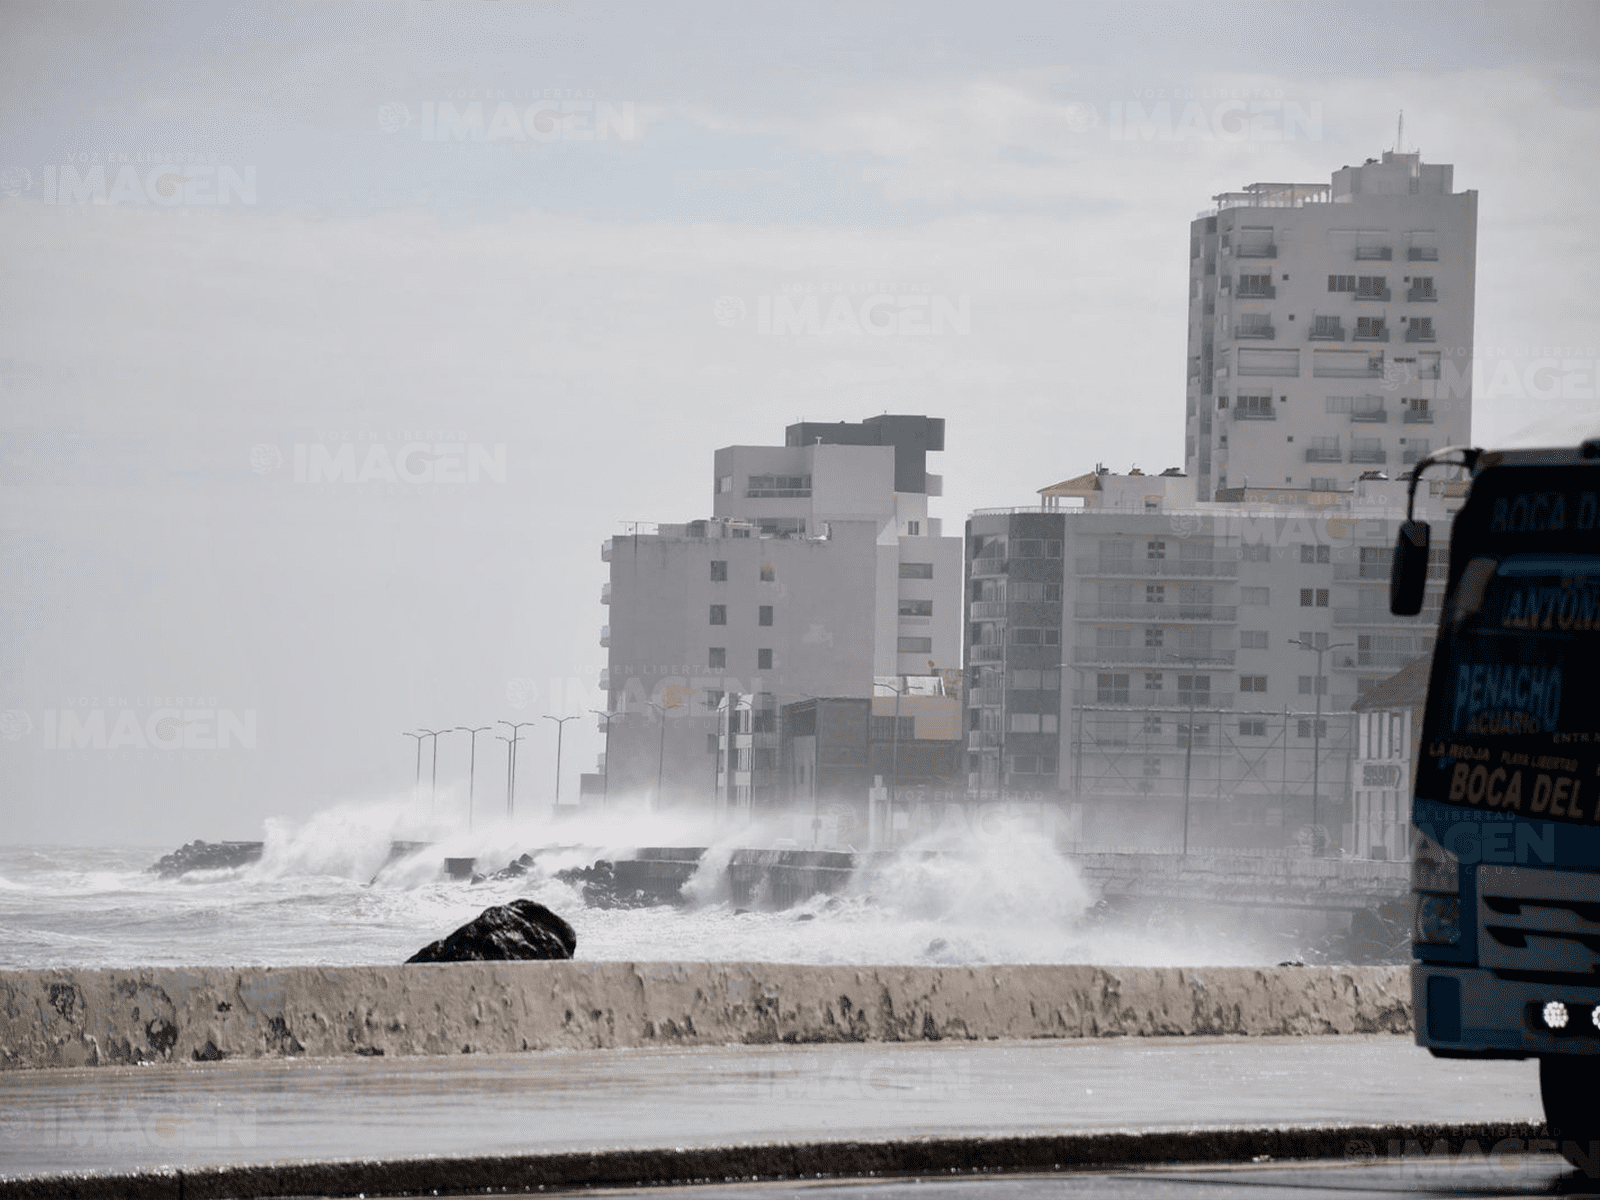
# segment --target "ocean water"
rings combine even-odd
[[[726,862],[733,847],[784,845],[773,829],[718,830],[633,812],[586,824],[498,823],[469,832],[439,824],[410,804],[339,805],[302,822],[267,821],[262,861],[246,867],[163,879],[145,870],[170,847],[0,847],[0,968],[49,967],[396,964],[492,905],[527,895],[566,917],[578,933],[578,958],[599,961],[749,961],[869,965],[1021,963],[1095,963],[1113,965],[1263,965],[1296,955],[1302,940],[1294,929],[1266,929],[1247,917],[1228,925],[1177,910],[1109,918],[1078,871],[1043,838],[1022,828],[988,837],[918,843],[854,880],[845,892],[778,912],[737,912],[728,899]],[[682,907],[588,909],[578,890],[554,878],[555,872],[654,845],[710,846]],[[474,886],[442,878],[444,857],[476,856],[481,870],[502,866],[524,852],[536,859],[529,876]],[[380,870],[395,839],[434,842],[428,849]]]

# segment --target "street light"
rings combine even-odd
[[[897,788],[901,698],[906,692],[905,687],[874,680],[875,687],[883,687],[895,692],[895,705],[892,734],[892,753],[887,816],[889,828],[886,832],[892,834]],[[1004,765],[1003,749],[1000,763],[1001,795],[1003,801],[1003,775]],[[903,675],[895,678],[903,680]]]
[[[1188,664],[1191,669],[1189,692],[1189,717],[1185,742],[1185,761],[1183,807],[1183,855],[1187,855],[1189,837],[1192,752],[1195,735],[1194,715],[1197,689],[1193,669],[1202,659],[1177,655],[1168,653],[1164,658]]]
[[[1351,647],[1356,643],[1343,643],[1319,646],[1300,639],[1289,639],[1291,644],[1299,644],[1305,649],[1313,650],[1317,655],[1317,667],[1313,682],[1313,691],[1316,697],[1314,726],[1312,820],[1313,838],[1317,838],[1317,831],[1320,827],[1318,815],[1319,805],[1320,743],[1322,701],[1323,655],[1331,650]]]
[[[427,735],[423,733],[406,731],[401,735],[416,738],[416,770],[414,782],[413,797],[414,804],[419,799],[420,785],[421,742]]]
[[[510,739],[500,735],[495,735],[498,740],[506,741],[508,746],[507,819],[514,815],[516,747],[520,739],[520,729],[537,725],[534,721],[515,723],[502,719],[495,723],[506,725],[513,730]]]
[[[555,805],[560,806],[560,784],[561,776],[560,771],[561,759],[562,737],[564,730],[564,725],[566,721],[577,719],[577,715],[573,715],[559,718],[547,714],[541,718],[554,721],[558,724],[558,742],[555,769]]]
[[[431,767],[430,804],[433,810],[436,811],[437,787],[437,739],[440,734],[453,731],[449,729],[439,730],[431,730],[419,727],[419,733],[431,738]]]
[[[661,807],[661,794],[663,782],[664,756],[664,741],[666,725],[665,714],[668,706],[652,701],[645,701],[650,707],[658,711],[660,722],[660,729],[658,747],[658,770],[656,787],[652,800],[652,811],[659,811]]]
[[[602,800],[602,812],[606,808],[608,801],[608,789],[610,756],[609,741],[610,724],[613,717],[620,715],[622,713],[597,710],[588,710],[593,714],[601,716],[605,721],[605,759],[602,774],[603,781]]]
[[[477,733],[491,730],[493,726],[484,727],[456,727],[456,731],[470,732],[471,748],[469,764],[469,832],[473,826],[475,783],[475,742]]]

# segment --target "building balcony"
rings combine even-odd
[[[1264,286],[1260,285],[1246,286],[1242,285],[1235,291],[1235,298],[1240,300],[1261,299],[1275,299],[1275,287],[1269,284]]]
[[[1407,257],[1410,262],[1433,262],[1438,260],[1438,249],[1434,247],[1409,247]]]
[[[1004,703],[1004,689],[995,687],[969,689],[968,694],[968,707],[1001,707]]]
[[[972,751],[980,751],[986,748],[998,748],[1001,744],[1001,734],[997,731],[969,731],[967,735],[967,750]]]
[[[1275,340],[1275,326],[1269,325],[1256,325],[1238,328],[1233,336],[1238,340]]]
[[[1414,617],[1401,617],[1391,614],[1387,607],[1375,606],[1336,606],[1332,609],[1334,626],[1380,626],[1395,625],[1413,628],[1420,626],[1429,627],[1436,625],[1439,618],[1439,611],[1425,609],[1423,613]]]
[[[1342,463],[1342,453],[1338,447],[1326,448],[1314,448],[1304,450],[1304,460],[1308,463]]]
[[[1324,324],[1318,323],[1313,325],[1307,339],[1311,341],[1340,342],[1346,341],[1346,331],[1340,322]]]
[[[601,562],[610,562],[612,557],[613,539],[607,538],[602,542],[601,549]]]
[[[1354,255],[1356,261],[1391,261],[1393,257],[1392,247],[1386,246],[1357,246]]]
[[[610,581],[606,581],[602,585],[600,597],[600,602],[604,605],[609,605],[611,602],[611,585]]]
[[[1275,244],[1240,245],[1235,252],[1236,258],[1247,259],[1277,259],[1277,248]]]
[[[1436,302],[1438,298],[1436,291],[1432,289],[1424,289],[1416,287],[1412,287],[1407,290],[1406,300],[1411,303],[1426,302]]]
[[[1370,424],[1386,424],[1388,420],[1388,412],[1384,407],[1363,409],[1351,409],[1350,418],[1351,423]]]
[[[608,648],[611,644],[609,624],[601,626],[599,645],[604,648]]]
[[[1353,336],[1352,340],[1356,342],[1371,342],[1386,343],[1390,341],[1390,330],[1386,327],[1375,329],[1369,328],[1365,333],[1358,328]]]
[[[1113,688],[1092,688],[1074,689],[1071,694],[1073,706],[1129,708],[1147,710],[1164,710],[1175,713],[1185,712],[1190,705],[1191,693],[1177,689],[1147,690],[1138,685],[1142,680],[1132,680],[1129,689]],[[1220,711],[1233,711],[1236,696],[1232,692],[1198,691],[1192,694],[1196,714]],[[1133,746],[1133,751],[1138,753],[1138,746]]]
[[[1403,340],[1407,343],[1432,343],[1436,341],[1436,334],[1430,329],[1406,329]]]
[[[1390,302],[1392,298],[1392,291],[1387,287],[1378,289],[1359,290],[1353,294],[1353,298],[1358,301],[1367,301]]]
[[[1238,422],[1253,421],[1276,421],[1276,410],[1272,408],[1247,407],[1243,408],[1235,407],[1232,411],[1234,421]]]
[[[1412,650],[1408,651],[1353,651],[1335,655],[1336,661],[1331,664],[1335,670],[1358,671],[1372,671],[1376,670],[1393,671],[1403,667],[1413,659],[1424,654],[1431,654],[1431,650]]]
[[[1105,647],[1099,646],[1078,646],[1073,648],[1073,661],[1077,663],[1097,664],[1169,665],[1174,669],[1186,669],[1194,667],[1230,667],[1235,663],[1236,653],[1231,650],[1198,650],[1140,646]]]
[[[1390,580],[1390,563],[1369,562],[1346,562],[1335,564],[1333,577],[1336,582],[1359,582],[1386,583]]]
[[[975,663],[990,663],[1004,661],[1004,646],[1000,644],[982,644],[969,647],[968,656],[969,661]]]
[[[970,605],[970,619],[976,620],[983,619],[1004,618],[1007,614],[1007,603],[1003,601],[973,601]]]
[[[1075,617],[1106,620],[1146,622],[1172,621],[1179,622],[1234,622],[1236,618],[1236,607],[1201,603],[1185,604],[1145,603],[1102,603],[1091,601],[1077,603],[1074,607]]]
[[[1232,578],[1237,576],[1238,565],[1236,560],[1198,560],[1137,558],[1115,559],[1085,557],[1074,559],[1074,572],[1080,576],[1124,578]]]
[[[1383,465],[1387,462],[1387,451],[1381,449],[1351,449],[1349,460],[1351,464]]]
[[[1404,424],[1433,424],[1433,414],[1426,410],[1416,410],[1408,408],[1402,413],[1402,420]]]
[[[974,576],[994,576],[1005,575],[1007,568],[1007,559],[1003,557],[985,556],[971,560],[970,574]]]

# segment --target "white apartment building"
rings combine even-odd
[[[1185,463],[1201,501],[1242,487],[1347,490],[1364,471],[1398,474],[1432,449],[1470,442],[1477,192],[1452,190],[1452,166],[1422,163],[1419,153],[1384,152],[1381,159],[1335,171],[1330,184],[1260,183],[1214,197],[1214,205],[1191,223]]]
[[[1068,821],[1091,843],[1177,846],[1187,831],[1193,845],[1272,847],[1305,838],[1319,824],[1339,846],[1381,844],[1356,833],[1349,773],[1357,728],[1350,708],[1359,696],[1431,648],[1443,580],[1450,513],[1460,486],[1433,482],[1418,493],[1418,515],[1435,523],[1434,579],[1421,617],[1394,618],[1387,608],[1389,561],[1404,502],[1404,482],[1365,479],[1340,492],[1238,489],[1226,503],[1198,500],[1195,480],[1175,470],[1162,475],[1114,475],[1101,469],[1042,490],[1039,507],[978,511],[969,518],[967,732],[969,787],[1050,794],[1077,811]]]
[[[601,641],[610,651],[602,685],[608,692],[609,734],[603,773],[609,794],[651,794],[658,803],[702,804],[731,811],[769,810],[781,797],[778,715],[785,705],[814,698],[872,698],[875,679],[956,669],[961,663],[961,539],[943,537],[927,501],[940,493],[940,478],[926,471],[926,454],[943,448],[943,421],[929,417],[885,415],[861,423],[791,425],[784,446],[732,446],[715,451],[712,518],[680,525],[662,525],[606,541],[601,555],[612,567],[602,597],[611,613]]]

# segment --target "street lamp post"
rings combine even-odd
[[[475,745],[477,733],[490,731],[494,726],[484,727],[456,727],[456,731],[469,732],[471,745],[469,764],[469,832],[472,828],[474,816],[475,776]]]
[[[645,702],[658,712],[660,724],[658,744],[658,769],[656,787],[652,800],[652,811],[659,811],[662,807],[661,802],[664,768],[664,744],[667,706],[653,701]]]
[[[602,775],[602,812],[606,807],[608,802],[610,753],[609,742],[610,725],[612,718],[621,713],[597,710],[588,711],[602,717],[605,722],[605,760]]]
[[[520,729],[537,725],[534,721],[515,723],[502,719],[496,722],[507,726],[513,731],[509,739],[499,735],[494,735],[500,740],[506,741],[508,745],[508,774],[507,813],[508,819],[514,815],[515,777],[516,771],[516,748],[521,739]]]
[[[875,686],[888,688],[895,693],[895,705],[891,740],[892,748],[890,781],[888,791],[887,823],[889,827],[886,831],[892,841],[893,818],[895,807],[897,791],[901,698],[905,693],[903,685],[888,684],[878,681]],[[1002,750],[1001,768],[1002,792],[1003,797],[1003,752]]]
[[[440,734],[450,732],[450,729],[438,730],[431,730],[420,727],[418,732],[431,738],[431,765],[430,804],[432,809],[436,812],[437,790],[437,739]]]
[[[1289,639],[1291,643],[1300,645],[1305,649],[1313,650],[1317,655],[1316,674],[1313,679],[1313,691],[1315,695],[1315,718],[1313,726],[1313,782],[1312,809],[1312,835],[1314,839],[1318,837],[1319,821],[1320,748],[1322,701],[1323,655],[1332,650],[1354,646],[1355,642],[1320,646],[1298,639]],[[1319,852],[1326,847],[1316,847]]]
[[[1183,854],[1187,856],[1190,824],[1190,805],[1192,762],[1192,753],[1195,734],[1194,716],[1197,689],[1194,674],[1194,667],[1200,660],[1166,653],[1165,658],[1190,665],[1191,671],[1190,679],[1188,721],[1185,743],[1185,760],[1183,806]]]
[[[406,731],[402,735],[414,738],[416,742],[416,764],[413,793],[413,800],[414,804],[419,798],[420,788],[421,742],[427,735],[423,733]]]
[[[560,805],[561,762],[562,736],[564,732],[564,725],[566,721],[577,719],[576,715],[561,717],[555,717],[547,714],[542,719],[555,721],[558,726],[558,740],[555,770],[555,797],[554,802],[556,806]]]

